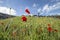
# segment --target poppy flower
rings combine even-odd
[[[48,27],[48,31],[51,32],[52,30],[52,28],[50,27]]]
[[[27,9],[24,11],[29,14],[30,14],[30,11]]]
[[[22,16],[22,21],[25,21],[26,23],[27,19],[26,16]]]

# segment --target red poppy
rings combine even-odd
[[[50,27],[48,27],[48,31],[51,32],[52,30],[52,28]]]
[[[30,11],[27,9],[24,11],[29,14],[30,14]]]
[[[49,27],[52,25],[48,24],[48,28]]]
[[[22,21],[25,21],[26,23],[27,19],[26,16],[22,16]]]

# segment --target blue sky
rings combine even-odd
[[[60,0],[0,0],[0,7],[3,7],[7,9],[8,8],[10,8],[14,10],[15,12],[16,10],[16,14],[15,15],[19,16],[25,14],[26,14],[25,11],[26,7],[27,8],[30,10],[31,14],[36,14],[36,16],[39,11],[40,15],[56,15],[54,14],[60,15]],[[12,13],[13,15],[15,14],[13,13]],[[7,12],[7,14],[8,14],[8,13]]]

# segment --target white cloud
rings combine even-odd
[[[50,6],[50,10],[60,9],[60,2],[57,2],[59,3],[52,5],[54,6]]]
[[[47,3],[43,8],[42,11],[49,11],[49,7]]]
[[[4,7],[0,7],[0,12],[6,14],[12,15],[16,15],[16,11],[13,9],[10,10],[10,8]]]
[[[33,16],[33,14],[28,14],[31,16]]]
[[[55,4],[51,6],[50,7],[47,3],[43,8],[42,11],[45,12],[43,11],[49,12],[55,10],[60,9],[60,2],[59,2]]]
[[[38,5],[35,3],[34,2],[33,7],[36,7]]]
[[[40,12],[41,10],[41,8],[40,8],[36,11]]]
[[[51,13],[48,15],[60,15],[60,13]]]
[[[54,10],[56,10],[60,9],[60,2],[59,2],[55,4],[51,6],[50,7],[47,3],[44,7],[43,5],[43,8],[39,8],[38,11],[39,13],[41,10],[41,14],[45,14],[44,13],[46,14]],[[59,14],[60,14],[60,13],[59,12]]]
[[[28,14],[23,14],[23,15],[27,16],[29,15]],[[33,14],[29,14],[31,16],[33,16]]]
[[[60,15],[60,13],[55,13],[58,15]]]

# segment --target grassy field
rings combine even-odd
[[[23,22],[21,19],[21,17],[14,17],[16,18],[12,18],[0,20],[0,40],[60,40],[60,19],[56,18],[46,17],[27,17],[27,22]],[[47,29],[48,28],[48,24],[50,24],[53,30],[52,31],[49,35],[49,33]],[[57,31],[54,31],[55,28]]]

